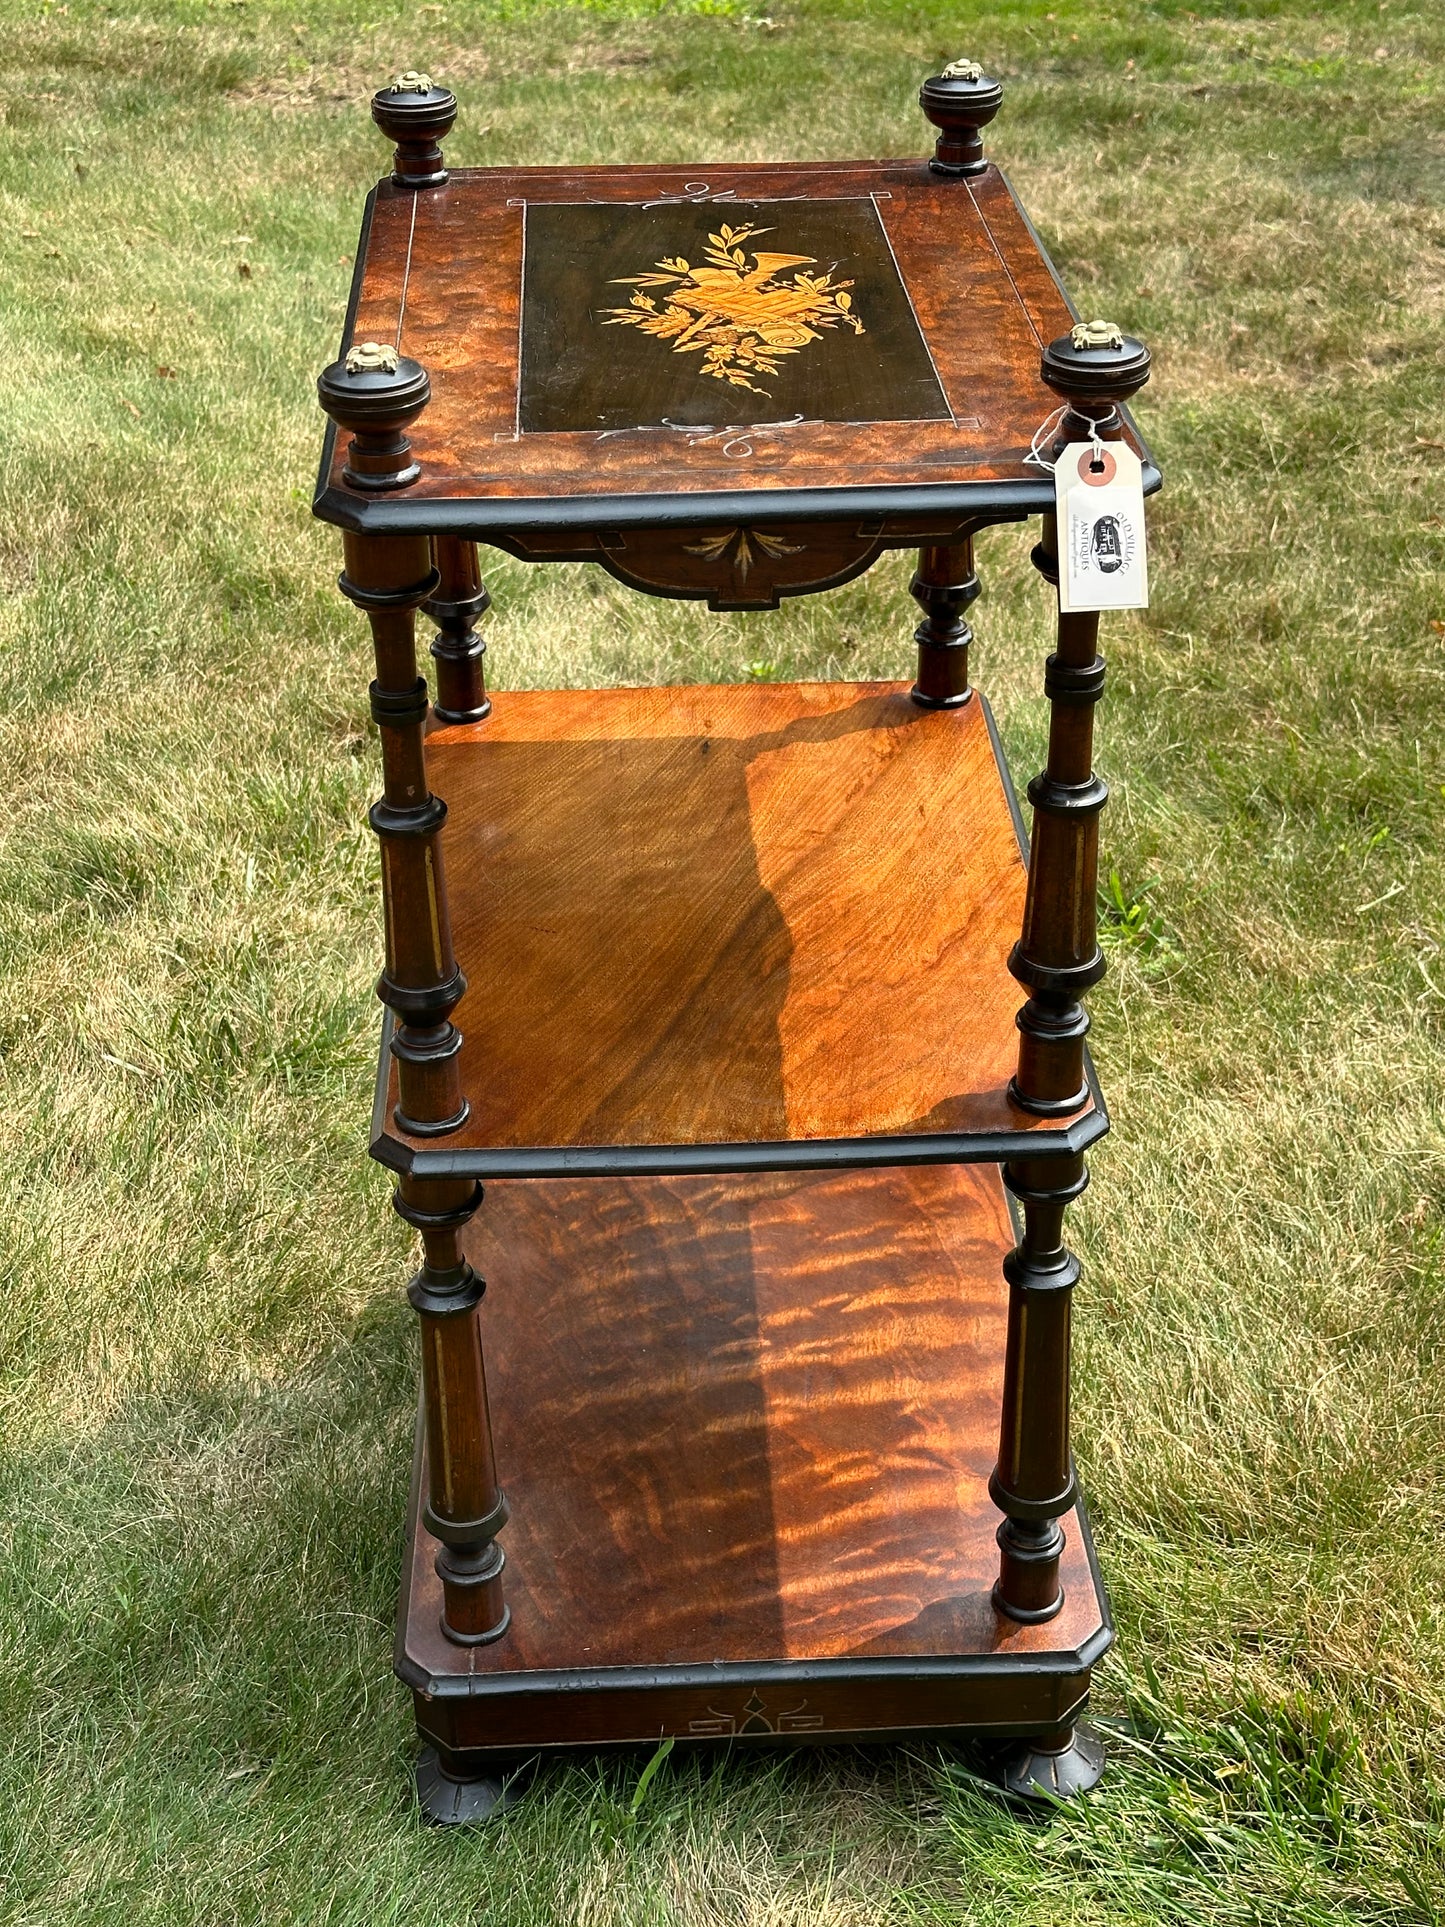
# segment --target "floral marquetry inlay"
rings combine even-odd
[[[671,352],[701,355],[698,373],[764,395],[771,393],[754,378],[778,373],[781,357],[794,355],[821,338],[822,331],[844,327],[861,336],[866,326],[853,309],[852,280],[834,280],[831,269],[816,274],[803,271],[818,264],[813,256],[746,248],[746,243],[773,230],[750,224],[735,227],[724,224],[708,236],[704,265],[695,267],[681,255],[658,259],[652,272],[614,278],[614,284],[635,287],[630,306],[606,311],[605,324],[632,326],[670,346]]]

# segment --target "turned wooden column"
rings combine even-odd
[[[1030,996],[1018,1015],[1019,1053],[1009,1096],[1023,1109],[1048,1118],[1069,1115],[1088,1101],[1084,1045],[1090,1023],[1081,997],[1105,972],[1097,937],[1098,820],[1108,792],[1093,768],[1093,708],[1103,694],[1104,665],[1097,652],[1098,615],[1062,613],[1044,681],[1052,712],[1046,768],[1027,789],[1034,816],[1023,932],[1008,965]],[[1065,1538],[1058,1521],[1075,1503],[1075,1485],[1069,1448],[1070,1303],[1080,1266],[1062,1238],[1065,1206],[1088,1184],[1082,1158],[1016,1160],[1005,1169],[1005,1182],[1022,1207],[1023,1237],[1005,1262],[1010,1301],[1000,1452],[989,1490],[1005,1517],[998,1535],[1002,1564],[993,1599],[1001,1612],[1026,1623],[1050,1618],[1063,1607],[1058,1568]],[[1149,352],[1110,324],[1090,323],[1051,343],[1042,355],[1042,377],[1067,404],[1053,453],[1072,441],[1119,438],[1124,428],[1117,408],[1149,378]],[[1057,533],[1051,511],[1032,559],[1047,581],[1058,583]]]
[[[953,544],[923,547],[909,591],[925,613],[914,635],[918,650],[918,676],[910,695],[918,705],[933,708],[961,707],[971,697],[968,650],[974,637],[963,613],[981,592],[974,565],[972,538],[968,536]]]
[[[432,713],[445,724],[466,724],[482,721],[492,708],[485,689],[484,664],[486,644],[476,624],[490,605],[490,597],[481,577],[476,543],[458,537],[440,534],[432,539],[433,555],[440,579],[437,591],[423,603],[424,612],[435,621],[439,629],[429,648],[437,666],[437,694]]]
[[[458,1069],[462,1036],[450,1019],[467,986],[452,949],[441,841],[447,806],[429,791],[425,764],[426,682],[418,673],[414,613],[440,586],[426,535],[368,535],[346,530],[341,591],[369,616],[377,663],[370,704],[381,738],[384,792],[369,814],[381,846],[386,962],[376,989],[395,1017],[390,1047],[398,1068],[397,1127],[411,1136],[444,1137],[468,1117]],[[508,1514],[495,1469],[477,1310],[485,1286],[462,1254],[461,1233],[482,1199],[474,1181],[406,1180],[397,1189],[395,1208],[421,1234],[424,1261],[407,1294],[419,1315],[430,1485],[422,1523],[443,1545],[435,1565],[444,1585],[444,1630],[462,1644],[500,1637],[509,1619],[500,1588],[504,1556],[494,1541]],[[405,431],[427,403],[430,382],[419,364],[383,345],[363,342],[325,370],[317,382],[320,403],[350,441],[343,477],[353,489],[378,492],[405,486],[418,472]]]

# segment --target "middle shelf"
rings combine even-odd
[[[427,741],[430,787],[449,804],[443,840],[456,953],[470,985],[457,1013],[469,1120],[443,1140],[410,1138],[394,1126],[395,1071],[384,1039],[372,1149],[385,1164],[423,1176],[631,1175],[990,1160],[1083,1150],[1108,1127],[1090,1072],[1091,1100],[1070,1118],[1037,1119],[1009,1101],[1022,991],[1005,966],[1021,924],[1026,878],[1022,831],[990,715],[981,695],[954,711],[920,709],[903,683],[752,685],[500,693],[487,722],[433,730]]]

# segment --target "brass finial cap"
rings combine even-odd
[[[1042,353],[1040,369],[1043,380],[1066,401],[1099,404],[1123,402],[1144,386],[1150,375],[1151,357],[1143,342],[1125,333],[1114,323],[1103,319],[1077,322],[1068,334],[1054,339]]]
[[[455,95],[421,70],[406,70],[372,97],[371,116],[382,132],[396,144],[392,179],[400,186],[416,190],[440,186],[448,179],[440,144],[455,123],[458,108]]]
[[[317,381],[318,402],[331,419],[353,436],[342,477],[350,486],[371,491],[388,490],[406,486],[420,475],[419,465],[410,458],[410,444],[403,431],[422,411],[430,397],[430,381],[422,365],[388,345],[367,341],[352,345],[343,356],[324,369]]]
[[[987,166],[979,130],[994,118],[1003,102],[1002,84],[988,77],[980,65],[969,58],[951,62],[941,73],[924,81],[918,99],[926,119],[939,130],[932,170],[943,175],[966,176],[982,173]]]

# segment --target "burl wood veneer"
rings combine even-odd
[[[1000,1261],[1014,1240],[996,1168],[934,1167],[860,1172],[497,1182],[467,1237],[468,1255],[491,1287],[478,1312],[493,1382],[522,1394],[497,1400],[493,1432],[513,1517],[505,1532],[510,1629],[502,1640],[461,1650],[443,1634],[435,1542],[414,1521],[399,1648],[400,1671],[417,1688],[422,1729],[447,1748],[515,1751],[533,1745],[880,1733],[1063,1723],[1111,1637],[1081,1518],[1065,1518],[1065,1610],[1046,1625],[1019,1626],[993,1610],[997,1515],[986,1486],[995,1455],[1007,1302]]]
[[[1052,501],[1052,481],[1025,461],[1034,433],[1058,402],[1039,374],[1040,351],[1074,316],[1005,178],[992,165],[970,180],[944,180],[920,160],[875,163],[458,170],[425,195],[383,181],[368,209],[347,341],[397,342],[429,372],[432,399],[410,434],[420,473],[403,494],[360,496],[344,482],[344,438],[329,443],[319,513],[368,530],[447,527],[530,553],[540,531],[567,530],[572,554],[592,554],[591,530],[787,515],[824,519],[931,511],[1027,513]],[[743,246],[807,258],[845,280],[865,332],[830,326],[775,375],[745,387],[697,377],[695,361],[608,319],[635,291],[627,283],[669,256],[695,264],[720,223],[758,229]]]

